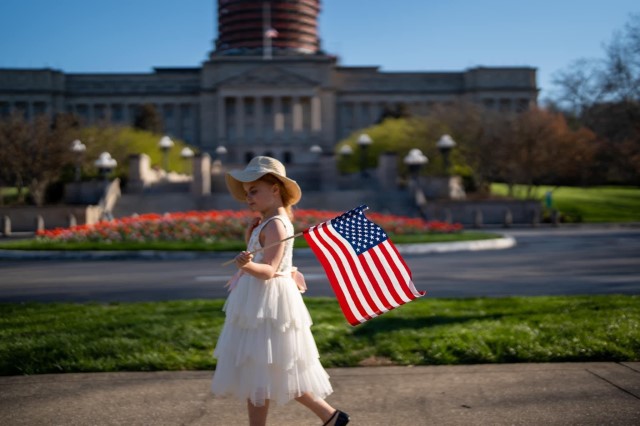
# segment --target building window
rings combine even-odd
[[[7,102],[0,102],[0,116],[3,117],[7,117],[9,116],[11,111],[10,104]]]
[[[111,106],[111,112],[112,110],[111,116],[113,122],[117,123],[121,123],[124,119],[124,115],[123,106],[120,104],[116,104]]]
[[[236,114],[235,107],[236,103],[234,98],[225,98],[225,118],[226,138],[230,140],[235,139],[237,135],[236,124]]]
[[[263,112],[263,122],[262,136],[265,141],[269,141],[273,140],[274,132],[274,109],[273,107],[274,103],[273,98],[263,98],[262,106]]]
[[[504,112],[512,111],[511,110],[511,100],[506,98],[502,98],[499,102],[499,111]]]
[[[291,164],[293,161],[293,155],[291,152],[287,151],[286,150],[283,154],[283,160],[284,164]]]
[[[254,141],[256,137],[256,125],[255,102],[255,98],[244,98],[243,104],[244,112],[244,136],[245,140],[250,141]]]
[[[47,110],[47,106],[45,102],[35,102],[33,106],[33,108],[34,116],[38,116],[46,114]]]

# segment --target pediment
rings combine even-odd
[[[220,82],[219,86],[228,87],[257,88],[290,87],[290,88],[299,87],[304,87],[317,86],[318,83],[301,75],[288,71],[276,66],[262,66],[244,72],[238,75],[229,78]]]

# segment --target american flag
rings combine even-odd
[[[412,280],[411,272],[393,244],[382,228],[366,218],[364,212],[368,207],[364,205],[347,212],[331,220],[304,230],[303,235],[324,268],[347,321],[352,325],[357,325],[426,294],[416,290]]]

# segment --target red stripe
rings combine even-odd
[[[369,281],[366,276],[364,277],[359,273],[355,262],[362,263],[358,257],[354,259],[352,254],[345,245],[345,243],[341,240],[332,232],[328,230],[325,230],[331,239],[340,249],[344,257],[346,258],[352,273],[356,281],[353,285],[357,285],[364,297],[365,301],[370,308],[370,310],[378,315],[382,313],[373,300],[366,285],[365,280]],[[362,312],[364,313],[367,311],[363,308]],[[357,296],[354,289],[354,296]],[[366,319],[370,319],[369,314]],[[358,303],[362,303],[361,302],[358,298]]]
[[[388,238],[387,240],[389,243],[388,247],[394,251],[397,257],[401,262],[408,274],[411,279],[413,279],[411,271],[407,264],[406,264],[404,260],[391,240],[391,239]]]
[[[362,304],[353,287],[353,285],[357,285],[357,283],[351,283],[346,271],[346,267],[340,259],[339,257],[331,246],[327,244],[326,247],[331,253],[341,273],[344,278],[345,284],[353,302],[362,317],[366,320],[371,319],[371,316],[367,314]],[[345,251],[341,241],[335,239],[330,230],[323,226],[318,233],[322,233],[325,238],[334,242],[343,253]],[[349,305],[345,303],[345,307],[349,310]],[[347,262],[350,257],[346,254]]]
[[[407,297],[411,300],[415,299],[416,297],[407,285],[407,282],[398,268],[398,266],[392,258],[388,251],[388,248],[391,243],[388,240],[383,243],[379,245],[381,247],[381,251],[385,257],[388,263],[392,269],[400,284],[402,289]]]
[[[380,299],[387,309],[394,309],[395,307],[392,303],[387,300],[387,298],[381,289],[382,286],[389,287],[388,283],[384,282],[378,282],[377,277],[373,273],[368,263],[363,259],[361,263],[365,272],[377,293],[379,299]],[[396,304],[396,305],[400,305],[404,302],[398,300],[391,292],[389,292],[391,297]],[[374,258],[374,253],[370,250],[369,253]]]
[[[411,279],[412,280],[413,280],[412,273],[410,269],[400,254],[395,246],[391,241],[390,239],[388,240],[390,243],[389,248],[393,250],[395,253],[397,257],[401,262],[408,274]],[[424,296],[426,293],[426,291],[420,291],[416,289],[415,290],[420,296]],[[414,291],[410,289],[410,291],[412,291],[413,292]],[[416,297],[418,296],[413,296]]]
[[[395,301],[399,303],[400,305],[406,303],[397,291],[395,287],[391,282],[392,278],[387,271],[387,269],[382,262],[379,257],[376,251],[370,250],[369,252],[377,269],[382,277],[390,293],[393,297]]]
[[[325,224],[321,224],[313,229],[309,229],[303,233],[303,236],[322,265],[325,271],[345,317],[351,325],[357,325],[361,323],[355,316],[346,300],[334,271],[333,267],[324,253],[312,238],[308,234],[313,233],[318,240],[322,247],[331,252],[331,248],[326,246],[319,234],[318,229]],[[341,262],[335,262],[339,264]]]

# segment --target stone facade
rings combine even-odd
[[[217,147],[224,146],[228,151],[226,161],[241,163],[258,154],[271,155],[289,163],[312,163],[318,154],[309,152],[310,146],[319,145],[325,153],[332,153],[337,142],[354,132],[377,122],[385,109],[403,104],[415,115],[426,114],[435,104],[467,100],[503,111],[526,110],[537,103],[536,69],[528,67],[479,67],[457,72],[381,72],[378,67],[345,67],[338,64],[337,58],[319,50],[308,54],[295,54],[295,49],[267,56],[248,50],[236,55],[225,47],[213,52],[201,66],[188,68],[156,68],[150,73],[78,74],[49,69],[0,69],[0,117],[19,109],[30,119],[39,114],[75,113],[87,124],[110,122],[114,124],[131,124],[139,107],[144,104],[153,104],[163,118],[166,134],[183,140],[214,156]],[[291,7],[290,2],[313,11],[319,10],[318,0],[285,1],[281,7]],[[250,8],[249,4],[234,0],[224,0],[219,7]],[[222,34],[234,38],[237,31],[228,24]]]

